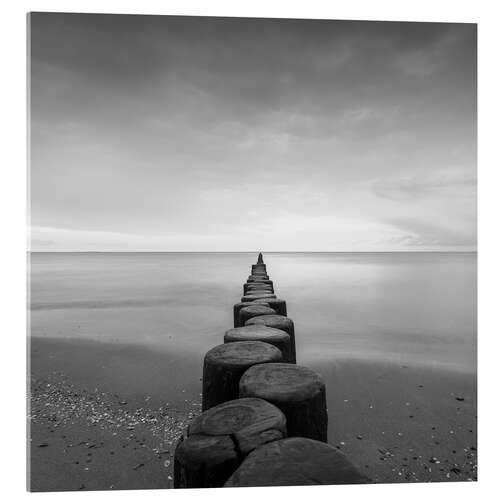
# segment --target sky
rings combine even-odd
[[[34,13],[30,17],[30,187],[30,251],[472,251],[476,249],[476,25],[467,24],[407,23]]]

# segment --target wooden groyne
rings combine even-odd
[[[325,385],[320,375],[308,368],[296,364],[295,329],[293,321],[287,315],[286,301],[276,297],[274,284],[270,279],[261,252],[256,264],[252,265],[240,302],[233,306],[233,327],[225,332],[222,343],[205,354],[203,369],[202,406],[203,413],[193,420],[187,430],[187,437],[180,440],[176,448],[174,460],[174,488],[184,488],[363,483],[368,482],[341,452],[327,443],[328,420]]]

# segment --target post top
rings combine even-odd
[[[263,264],[263,257],[261,252],[259,252],[257,263],[258,264]]]
[[[274,403],[285,403],[306,401],[314,397],[325,390],[325,385],[321,376],[314,371],[304,366],[279,362],[277,363],[269,363],[253,366],[246,371],[242,377],[239,385],[240,397],[258,397]]]
[[[281,341],[289,339],[289,334],[282,330],[261,325],[248,325],[250,326],[236,327],[225,332],[224,339],[225,342],[250,340],[271,341]]]
[[[243,341],[221,344],[209,350],[205,356],[205,364],[209,364],[239,367],[249,366],[258,363],[280,362],[282,359],[282,354],[280,350],[273,345],[260,341]]]
[[[247,325],[263,325],[274,328],[283,328],[287,329],[293,328],[293,322],[290,318],[276,314],[272,315],[255,316],[247,321]],[[271,297],[262,297],[258,296],[259,299],[264,298],[271,299]]]
[[[250,313],[254,315],[254,316],[269,315],[275,315],[275,310],[263,304],[255,304],[251,301],[248,306],[245,307],[240,310],[240,314],[241,314],[243,310],[250,314]]]
[[[268,429],[276,428],[285,433],[286,425],[286,419],[282,412],[276,407],[267,401],[257,398],[239,398],[239,399],[227,401],[209,409],[196,417],[189,425],[188,432],[190,436],[195,434],[218,435],[222,435],[233,434],[249,426],[261,423]]]
[[[290,486],[328,484],[352,484],[367,483],[368,481],[349,461],[345,455],[333,446],[312,439],[294,437],[280,440],[260,447],[249,456],[224,485],[225,487],[260,486]]]
[[[245,295],[241,297],[241,302],[250,302],[259,299],[267,299],[276,298],[276,294],[266,293],[261,293],[263,294]]]

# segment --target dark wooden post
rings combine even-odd
[[[225,487],[287,486],[323,485],[344,484],[363,484],[369,482],[367,478],[357,470],[342,452],[330,445],[310,439],[292,437],[267,444],[257,449],[243,461],[241,465],[226,483]]]
[[[246,284],[250,286],[257,285],[266,285],[273,286],[273,282],[271,279],[267,279],[265,278],[259,279],[258,277],[254,277],[256,278],[252,280],[248,279],[246,283]]]
[[[267,305],[272,308],[276,311],[276,314],[287,317],[287,312],[286,301],[281,299],[275,298],[277,299],[258,299],[252,302],[255,304],[256,303],[262,304],[260,303]]]
[[[265,315],[274,315],[275,313],[274,309],[261,304],[255,305],[252,303],[247,307],[240,309],[239,316],[240,316],[239,321],[241,325],[245,325],[245,322],[249,319],[253,317]]]
[[[262,271],[267,272],[266,265],[264,264],[253,264],[251,268],[252,272],[257,271]]]
[[[326,405],[325,385],[320,375],[307,367],[284,363],[268,363],[260,365],[253,366],[246,371],[241,378],[239,386],[239,397],[258,397],[266,400],[274,404],[282,410],[287,419],[287,429],[289,437],[306,437],[320,441],[327,442],[327,431],[328,419]]]
[[[272,284],[273,283],[272,280],[269,279],[269,277],[259,276],[250,275],[247,280],[248,283],[268,283]]]
[[[241,302],[233,305],[233,323],[235,328],[241,326],[242,326],[239,321],[239,311],[244,307],[248,307],[250,303],[251,304],[252,304],[258,301],[248,302]],[[259,304],[264,306],[267,305],[266,301],[261,299],[259,299]]]
[[[275,294],[271,290],[259,289],[255,290],[249,290],[243,294],[245,295],[243,296],[251,296],[265,294]]]
[[[202,406],[202,411],[229,400],[238,398],[238,386],[240,378],[247,369],[255,364],[282,361],[282,355],[279,349],[267,343],[254,341],[238,342],[219,345],[213,348],[205,355],[203,371]]]
[[[276,298],[276,295],[267,293],[261,293],[263,294],[249,295],[245,295],[241,297],[241,302],[251,302],[258,299]]]
[[[273,294],[274,290],[272,286],[266,285],[262,285],[264,286],[258,286],[242,287],[244,288],[243,295],[249,294],[250,292],[255,293],[269,293]]]
[[[251,274],[254,276],[261,276],[261,277],[265,276],[267,277],[268,275],[266,269],[260,268],[261,269],[256,269],[252,268]]]
[[[287,333],[281,330],[260,325],[251,325],[242,327],[234,328],[227,331],[224,336],[224,341],[225,343],[241,341],[261,341],[269,343],[280,349],[283,357],[283,362],[291,363],[293,359],[290,338]]]
[[[174,488],[195,488],[222,487],[228,478],[237,468],[248,454],[261,445],[286,437],[286,420],[282,412],[275,406],[261,399],[253,398],[243,398],[226,402],[216,406],[196,417],[188,427],[188,437],[178,443],[175,451],[174,464]]]
[[[324,381],[316,372],[305,367],[295,365],[296,357],[294,323],[287,316],[286,301],[277,298],[260,252],[259,257],[243,287],[241,302],[233,306],[234,328],[224,334],[224,344],[214,347],[205,355],[203,368],[202,413],[189,426],[186,439],[181,439],[177,446],[174,459],[174,487],[179,488],[234,486],[258,486],[324,484],[343,484],[368,482],[338,450],[326,444],[328,421]]]
[[[254,290],[267,290],[271,292],[271,293],[275,292],[272,284],[264,283],[245,283],[243,286],[243,291],[244,295],[247,291]]]
[[[255,325],[259,324],[270,327],[280,329],[287,332],[290,336],[291,340],[294,359],[294,362],[296,362],[296,356],[295,337],[294,324],[292,320],[284,316],[278,315],[264,315],[266,316],[252,318],[246,322],[243,326],[255,324]],[[267,297],[259,297],[260,299],[267,298],[271,299],[276,297],[265,296]],[[243,297],[241,301],[245,301]]]

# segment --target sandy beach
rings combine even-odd
[[[31,346],[31,392],[29,418],[31,427],[30,443],[31,491],[91,490],[154,488],[172,488],[173,448],[192,417],[200,412],[199,377],[199,366],[177,355],[175,359],[167,354],[137,346],[74,340],[33,339]]]
[[[30,417],[31,429],[31,491],[172,488],[172,456],[175,444],[191,419],[200,412],[201,359],[133,345],[76,340],[32,338],[32,348]],[[395,364],[343,360],[314,366],[326,379],[329,417],[329,442],[340,448],[373,482],[464,481],[476,479],[476,450],[475,377],[439,370],[430,370]]]
[[[340,449],[375,482],[407,482],[468,481],[477,479],[477,446],[476,383],[475,376],[450,371],[387,363],[345,360],[315,367],[326,379],[329,417],[329,442]]]

